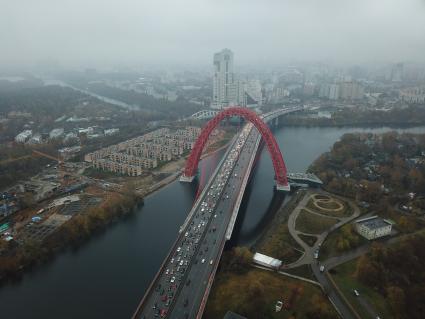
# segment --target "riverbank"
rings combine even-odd
[[[164,178],[160,181],[156,183],[149,187],[149,189],[142,194],[146,198],[153,195],[157,192],[161,190],[173,182],[183,173],[184,167],[187,157],[186,157],[184,163],[183,161],[183,165],[177,167],[176,169],[171,175]],[[201,155],[201,160],[213,155],[221,151],[226,149],[230,144],[231,143],[231,139],[227,140],[225,144],[218,147],[219,148],[214,148]]]
[[[77,248],[94,235],[102,231],[119,220],[128,216],[135,212],[137,208],[143,205],[144,199],[129,190],[127,193],[114,194],[114,196],[106,196],[106,199],[97,206],[88,207],[86,211],[80,213],[70,219],[52,233],[42,240],[28,239],[29,238],[22,239],[18,238],[19,244],[12,242],[6,244],[3,248],[0,257],[0,285],[14,279],[20,278],[25,273],[35,267],[40,266],[53,259],[54,256],[60,252],[72,248]]]
[[[76,250],[69,249],[56,255],[52,261],[25,274],[21,280],[0,287],[0,305],[3,316],[16,319],[33,318],[31,317],[72,319],[77,318],[88,318],[95,319],[131,317],[173,243],[193,204],[196,189],[185,184],[175,182],[169,184],[145,199],[144,205],[138,211],[96,235]],[[243,201],[233,236],[236,246],[243,246],[252,243],[263,231],[265,221],[272,219],[275,210],[270,208],[274,196],[274,170],[266,148],[263,148]],[[382,133],[390,129],[376,129],[300,128],[286,127],[274,130],[274,135],[281,148],[288,170],[292,172],[304,172],[315,159],[330,148],[343,134],[358,131],[366,133]],[[216,162],[215,157],[205,158],[203,166],[208,167]],[[425,132],[425,127],[421,129],[401,130],[399,132],[420,133]],[[204,173],[209,173],[210,169],[206,169]],[[293,313],[287,310],[288,315]]]

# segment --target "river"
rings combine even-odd
[[[146,198],[145,205],[129,218],[118,222],[101,233],[97,234],[77,250],[60,253],[54,260],[25,274],[20,281],[6,284],[0,288],[0,312],[3,318],[19,319],[24,318],[85,318],[96,319],[129,318],[132,314],[175,239],[179,229],[192,205],[197,191],[197,186],[176,181]],[[272,205],[274,180],[271,160],[265,147],[261,153],[241,207],[232,242],[240,245],[252,243],[258,236],[277,209]],[[305,171],[314,159],[327,150],[345,133],[357,131],[378,133],[391,130],[387,128],[366,129],[362,128],[316,128],[291,127],[278,129],[274,132],[289,171],[296,172]],[[201,171],[205,174],[210,174],[224,152],[221,151],[203,160]],[[397,130],[417,133],[425,133],[425,127]]]

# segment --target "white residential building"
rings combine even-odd
[[[418,87],[408,88],[401,91],[400,92],[400,96],[403,101],[408,103],[417,104],[424,104],[425,102],[425,86],[423,87]]]
[[[49,138],[52,139],[58,138],[62,136],[64,133],[64,129],[62,128],[58,128],[51,130],[49,134]]]
[[[391,233],[392,225],[390,222],[377,216],[373,216],[371,217],[365,218],[355,221],[355,228],[358,233],[362,236],[369,240],[372,240],[381,237],[389,235]]]
[[[119,133],[120,129],[119,131],[119,128],[114,128],[110,129],[106,129],[104,130],[104,134],[105,136],[109,136]]]
[[[25,143],[30,137],[31,139],[32,134],[32,130],[26,130],[20,133],[15,137],[15,141],[18,143]]]
[[[213,65],[214,63],[213,88],[213,92],[212,107],[215,108],[220,109],[232,103],[237,102],[233,100],[235,95],[234,92],[235,89],[234,84],[233,61],[233,52],[228,49],[223,49],[222,51],[214,54]]]

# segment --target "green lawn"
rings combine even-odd
[[[314,245],[317,240],[317,237],[313,236],[306,235],[302,234],[297,235],[308,245],[311,247]]]
[[[369,314],[360,304],[357,297],[353,294],[353,289],[357,289],[363,298],[365,298],[374,309],[379,314],[381,318],[394,318],[389,311],[389,305],[387,305],[384,297],[371,288],[357,281],[353,274],[355,272],[357,261],[359,259],[355,259],[334,268],[335,274],[333,274],[333,278],[346,297],[362,318],[370,318]]]
[[[328,209],[335,209],[339,207],[335,202],[327,202],[329,203],[322,202],[318,203],[319,207],[318,207],[313,203],[313,199],[310,199],[307,204],[307,207],[313,211],[321,214],[339,218],[348,217],[352,215],[352,210],[350,206],[347,203],[339,201],[344,207],[342,210],[338,211],[329,211],[324,209],[320,209],[320,205],[321,206]]]
[[[286,223],[283,223],[275,227],[273,232],[266,238],[263,239],[261,243],[257,248],[258,252],[281,260],[285,263],[290,263],[297,260],[301,256],[301,252],[293,248],[301,249],[301,248],[292,237],[290,234]]]
[[[295,318],[305,318],[307,313],[316,309],[318,302],[337,319],[337,316],[332,306],[324,296],[319,288],[313,285],[271,272],[257,269],[253,269],[243,274],[227,273],[218,273],[208,300],[203,318],[208,319],[213,319],[222,318],[228,310],[230,310],[250,318],[269,318],[274,319]],[[283,310],[277,314],[274,310],[276,300],[289,301],[295,290],[299,292],[294,299],[293,306],[290,310]],[[312,300],[317,301],[312,304]]]
[[[328,229],[335,224],[337,220],[330,218],[324,217],[314,214],[310,213],[303,209],[299,214],[296,220],[296,226],[295,226],[297,230],[305,233],[316,234],[320,234]]]
[[[310,265],[303,265],[295,268],[287,269],[283,268],[282,271],[290,274],[299,276],[316,281],[315,277],[311,270]]]
[[[346,233],[342,232],[345,227],[352,227],[349,225],[345,225],[331,233],[325,240],[321,247],[320,252],[320,260],[324,261],[329,258],[339,255],[345,252],[367,244],[370,242],[363,237],[359,235],[355,231],[351,231],[349,237]],[[342,237],[346,241],[350,244],[349,245],[338,248],[338,244]]]

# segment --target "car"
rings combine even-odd
[[[175,277],[173,276],[170,280],[171,283],[174,283],[175,281]]]
[[[160,312],[160,314],[161,318],[165,318],[167,314],[167,310],[166,309],[162,309]]]
[[[182,247],[178,247],[177,250],[177,252],[180,252],[181,248]]]
[[[168,275],[169,273],[169,269],[166,269],[166,270],[165,274]]]
[[[323,272],[325,270],[325,266],[323,265],[321,265],[320,268],[320,272]]]
[[[167,301],[167,297],[168,298],[166,294],[164,294],[161,298],[161,299],[163,302]]]
[[[317,249],[314,253],[314,258],[317,259],[318,259],[319,255],[319,251]]]
[[[213,259],[210,260],[210,265],[214,264],[213,263]]]
[[[360,296],[359,292],[355,289],[353,289],[353,293],[356,295],[354,296],[358,296],[356,297]]]
[[[205,259],[203,259],[202,258],[201,263],[205,263]]]

